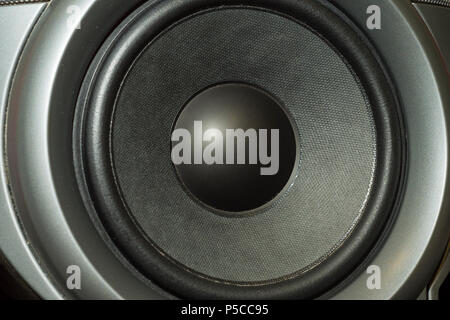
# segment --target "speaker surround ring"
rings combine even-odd
[[[212,297],[243,298],[247,297],[268,298],[302,298],[316,295],[326,290],[329,285],[323,285],[330,276],[335,278],[339,274],[346,275],[354,266],[349,264],[343,269],[334,267],[348,260],[347,256],[364,256],[381,231],[393,205],[396,192],[387,193],[379,190],[382,194],[386,194],[388,198],[371,204],[375,208],[385,208],[384,213],[373,217],[369,215],[359,223],[363,226],[354,230],[354,239],[358,239],[357,233],[370,234],[365,240],[357,244],[350,241],[340,248],[340,254],[329,258],[328,267],[318,266],[312,273],[317,275],[310,278],[308,284],[293,278],[280,284],[235,286],[224,283],[220,285],[198,277],[188,272],[179,274],[179,266],[161,258],[158,249],[151,254],[146,248],[146,239],[127,234],[127,239],[133,238],[140,246],[128,246],[119,240],[119,246],[125,252],[134,252],[130,261],[153,280],[160,279],[162,287],[171,288],[183,297]],[[380,113],[375,115],[378,128],[382,134],[379,138],[383,144],[392,144],[385,148],[393,153],[386,154],[380,153],[382,159],[377,170],[382,173],[378,179],[391,182],[379,185],[375,184],[377,189],[389,187],[398,190],[400,183],[399,177],[402,170],[402,157],[401,134],[395,107],[396,103],[378,62],[373,58],[361,37],[326,8],[310,1],[300,4],[295,1],[281,1],[275,6],[273,2],[255,1],[255,5],[267,5],[272,10],[297,14],[311,23],[308,19],[312,20],[321,32],[331,32],[333,44],[344,55],[363,82],[372,103],[380,107],[375,109]],[[88,102],[93,91],[116,92],[110,85],[117,86],[121,83],[120,75],[126,73],[127,67],[137,54],[142,44],[148,42],[151,36],[140,28],[129,27],[124,23],[124,28],[113,37],[117,42],[124,41],[129,44],[127,52],[136,52],[132,54],[127,54],[121,58],[114,57],[105,64],[110,66],[105,69],[102,64],[109,60],[108,50],[112,47],[106,45],[94,64],[87,79],[91,78],[84,87],[77,120],[84,118],[83,107]],[[109,160],[102,155],[109,154],[107,150],[96,150],[90,149],[90,153],[85,153],[83,144],[80,149],[75,149],[77,160],[82,153],[89,158],[86,168],[89,174],[96,173],[93,181],[88,182],[88,186],[94,184],[95,202],[100,211],[110,215],[115,211],[111,220],[102,214],[102,221],[108,231],[113,233],[116,240],[125,229],[132,230],[136,228],[134,221],[122,220],[123,216],[117,208],[122,207],[120,197],[114,196],[114,191],[108,188],[114,186],[113,175],[109,174]],[[110,112],[94,112],[95,117],[101,116],[93,122],[88,121],[86,129],[76,128],[75,139],[83,135],[84,129],[95,134],[87,134],[88,140],[94,138],[88,145],[100,146],[95,141],[107,141],[109,135],[108,130],[98,131],[98,123],[109,123]],[[160,7],[162,11],[186,13],[182,4],[174,11],[175,4]],[[325,12],[324,16],[310,16],[318,7]],[[190,10],[204,9],[205,2],[197,1],[198,7],[190,6]],[[104,203],[101,195],[106,192],[114,202]],[[141,17],[151,18],[152,5]],[[91,88],[90,84],[97,82],[102,84],[102,88]],[[343,29],[347,32],[346,38],[339,38]],[[120,219],[122,227],[116,229],[114,225]],[[328,25],[336,26],[343,27],[330,31]],[[155,261],[163,266],[155,271]],[[147,27],[152,23],[152,19],[145,19]],[[115,99],[104,95],[95,95],[107,99]],[[394,116],[383,115],[383,112],[393,113]],[[102,100],[101,105],[111,105]],[[162,25],[167,25],[168,21],[162,21]],[[95,164],[94,170],[90,165]]]

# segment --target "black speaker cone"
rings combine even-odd
[[[79,174],[82,191],[89,195],[101,223],[97,226],[107,232],[121,253],[135,268],[149,279],[177,296],[195,298],[299,298],[314,297],[331,288],[351,272],[371,250],[391,213],[398,193],[402,163],[402,140],[397,105],[390,86],[370,45],[331,8],[316,1],[277,1],[249,0],[242,5],[241,1],[162,1],[145,5],[128,19],[107,42],[94,62],[83,87],[77,112],[75,136],[75,156],[85,167]],[[221,110],[226,110],[222,119],[236,115],[238,120],[224,126],[260,129],[283,129],[280,151],[280,175],[260,176],[254,175],[262,166],[231,167],[232,173],[224,174],[210,167],[211,173],[197,172],[189,166],[175,167],[171,158],[173,130],[194,125],[195,120],[207,121]],[[244,90],[251,101],[262,100],[268,102],[259,115],[254,109],[266,103],[233,104],[229,109],[216,103],[201,113],[184,117],[183,110],[198,93],[210,92],[204,88],[229,88],[230,83]],[[242,212],[258,209],[258,214],[240,216],[211,214],[216,209],[222,212]],[[228,187],[214,181],[226,181],[227,175],[233,180]],[[250,109],[255,118],[241,114]],[[239,170],[243,170],[240,186]],[[253,170],[250,178],[244,175]]]
[[[256,87],[241,83],[226,83],[207,88],[194,96],[182,110],[178,116],[172,134],[172,159],[181,182],[192,196],[215,212],[237,216],[271,204],[283,190],[287,189],[295,176],[299,161],[298,140],[290,116],[278,102],[266,92]]]

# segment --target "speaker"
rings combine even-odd
[[[430,14],[450,17],[446,2],[311,0],[132,0],[124,3],[117,0],[67,1],[0,6],[1,20],[18,30],[1,56],[7,58],[0,71],[6,75],[1,85],[2,152],[0,245],[5,257],[22,280],[18,285],[42,298],[117,299],[367,299],[418,298],[421,292],[434,299],[448,272],[443,256],[448,244],[450,216],[447,207],[447,109],[450,103],[447,42]]]

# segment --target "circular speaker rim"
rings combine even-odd
[[[312,283],[320,282],[326,278],[331,274],[336,275],[335,268],[331,268],[333,272],[328,268],[323,268],[323,264],[314,270],[318,275],[321,269],[320,275],[316,277],[315,281],[310,281],[304,290],[299,290],[298,283],[296,283],[297,278],[284,282],[282,287],[277,283],[264,286],[264,290],[261,290],[262,286],[242,286],[239,290],[224,283],[222,286],[213,285],[207,280],[205,280],[201,286],[195,286],[187,289],[185,288],[180,288],[182,286],[186,285],[186,282],[192,280],[198,282],[200,278],[194,277],[190,274],[186,274],[186,278],[180,279],[174,276],[179,270],[177,270],[177,266],[170,263],[165,265],[164,272],[158,276],[154,276],[148,277],[155,282],[158,283],[158,279],[163,279],[163,281],[159,281],[164,288],[171,287],[167,282],[178,282],[182,284],[178,288],[176,286],[173,292],[181,292],[182,296],[206,298],[204,297],[222,297],[243,298],[248,297],[271,298],[291,298],[289,297],[303,298],[317,295],[326,290],[328,286],[314,286],[315,291],[313,288]],[[360,238],[355,236],[356,233],[361,234],[369,233],[368,242],[374,243],[378,235],[382,229],[391,210],[385,210],[386,214],[381,218],[377,214],[375,218],[368,214],[366,214],[360,222],[358,227],[354,230],[353,239]],[[388,164],[400,160],[391,158],[391,155],[385,154],[381,157],[385,157],[378,169],[382,166],[383,179],[394,180],[395,189],[398,189],[400,182],[398,177],[400,172],[402,169],[400,165],[389,166]],[[362,74],[366,75],[368,79],[382,79],[381,83],[387,83],[385,76],[375,60],[375,58],[373,58],[374,65],[369,66],[359,62],[355,64],[351,64],[353,68],[355,65],[360,68],[355,68],[355,72],[360,76]],[[334,261],[335,265],[347,260],[345,252],[349,255],[358,251],[364,251],[366,254],[367,248],[361,249],[361,247],[357,248],[358,246],[345,241],[343,246],[339,249],[341,254],[332,256],[327,263],[331,266],[330,261]],[[265,4],[265,7],[270,6],[274,11],[295,12],[296,5],[299,3],[295,1],[283,0],[276,4],[269,1],[261,1],[248,1],[258,5]],[[395,124],[388,122],[391,121],[396,121],[389,117],[385,118],[379,116],[376,120],[377,126],[382,125],[388,127],[393,126],[395,129]],[[353,56],[353,49],[342,43],[338,49],[348,58],[349,55]],[[385,95],[383,91],[390,92],[386,95],[388,96],[392,93],[390,88],[377,88],[378,92],[368,98],[373,102],[374,98],[376,101],[378,94]],[[305,1],[302,9],[310,14],[312,10],[310,10],[319,4],[311,1]],[[95,152],[88,155],[89,159],[92,156],[90,163],[99,163],[98,160],[101,159],[101,152]],[[113,223],[105,221],[105,217],[102,217],[102,221],[107,229],[110,231],[115,229]],[[392,139],[395,141],[400,141],[401,133],[399,132],[390,132],[390,130],[380,130],[386,135],[386,131],[400,139]],[[342,272],[342,276],[337,278],[342,278],[347,274],[356,266],[356,262],[351,266],[347,266],[346,270]],[[75,149],[75,154],[79,153],[77,157],[84,153],[83,157],[87,157],[83,150],[84,146],[80,146],[81,150]],[[392,207],[396,193],[395,191],[391,195],[388,207]],[[330,12],[328,17],[324,19],[331,18],[332,21],[339,21],[336,15]],[[376,202],[371,205],[377,208],[386,206],[386,203]],[[196,4],[198,5],[197,10],[205,7],[205,1],[197,1]],[[388,101],[396,106],[395,99],[392,95],[392,97],[383,97]],[[90,75],[97,78],[99,74],[97,70],[93,70]],[[102,170],[107,171],[108,166],[103,159],[100,163],[104,164]],[[123,66],[116,60],[115,67],[121,68],[127,65],[125,62]],[[392,145],[392,149],[401,150],[402,146],[398,145]],[[150,257],[155,260],[159,260],[160,256],[158,253]],[[369,225],[373,225],[378,224],[375,232],[373,232],[372,228],[368,228]],[[84,88],[85,94],[90,94],[92,88]],[[361,41],[362,45],[362,40],[353,33],[354,41]],[[372,68],[378,70],[371,75],[367,75]],[[378,187],[382,190],[386,189],[388,184],[384,184]],[[138,265],[138,269],[145,274],[145,268],[139,267]],[[97,136],[97,139],[105,138],[105,131],[103,135]],[[122,249],[127,246],[122,244],[117,245]],[[75,133],[74,137],[80,137],[80,132]],[[120,200],[116,198],[117,204],[120,208]],[[167,271],[171,274],[168,278],[162,275],[167,275]],[[128,221],[129,227],[133,228],[134,226]],[[92,172],[88,165],[85,169]],[[223,292],[219,293],[217,292],[219,287]],[[110,71],[103,74],[111,75],[110,70],[107,70]],[[136,259],[131,259],[135,265],[136,263]],[[150,6],[149,11],[151,15],[152,6]],[[112,232],[117,236],[117,230]],[[222,2],[220,1],[214,1],[215,4]],[[381,108],[386,108],[386,106],[382,104]],[[96,130],[93,128],[88,128],[87,130]],[[386,136],[381,136],[382,139],[386,139]],[[146,266],[146,261],[141,264]],[[398,122],[398,116],[394,117]],[[305,294],[305,292],[311,293],[311,295]],[[139,256],[143,253],[141,252],[136,256]],[[362,256],[364,252],[359,252]],[[389,137],[386,142],[389,143]],[[104,112],[101,116],[105,116]],[[299,293],[299,291],[303,291],[303,293]],[[394,171],[389,171],[390,168]],[[99,178],[98,175],[94,178]],[[123,252],[127,250],[120,250]],[[147,265],[146,268],[151,267]],[[345,28],[349,28],[347,25]],[[108,194],[112,194],[109,191]],[[369,92],[374,92],[370,90]]]

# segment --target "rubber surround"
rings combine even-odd
[[[302,277],[296,277],[280,282],[266,285],[244,286],[216,282],[194,275],[163,256],[155,247],[151,246],[133,221],[128,215],[119,194],[110,187],[115,185],[108,156],[108,145],[98,141],[109,141],[109,125],[98,127],[98,123],[109,124],[115,99],[115,94],[105,94],[118,92],[123,77],[134,60],[150,40],[174,22],[193,13],[221,5],[241,5],[242,1],[194,0],[189,2],[167,1],[146,4],[116,31],[97,57],[88,73],[80,95],[75,121],[74,138],[74,149],[75,161],[82,163],[83,172],[77,172],[82,193],[89,193],[97,211],[91,215],[99,215],[102,225],[96,225],[101,230],[106,230],[115,244],[125,257],[144,275],[162,287],[180,297],[193,298],[266,299],[312,298],[330,289],[353,271],[374,245],[392,211],[399,190],[403,158],[403,144],[396,101],[385,75],[364,39],[331,10],[315,1],[280,0],[276,1],[248,0],[245,5],[262,7],[282,13],[300,21],[329,41],[346,59],[361,80],[373,108],[376,125],[382,135],[378,135],[377,143],[384,146],[389,144],[391,152],[378,153],[379,164],[374,187],[385,198],[371,198],[367,211],[349,239],[345,241],[342,247],[324,263],[309,272],[306,282]],[[106,107],[100,112],[88,112],[91,104]]]

